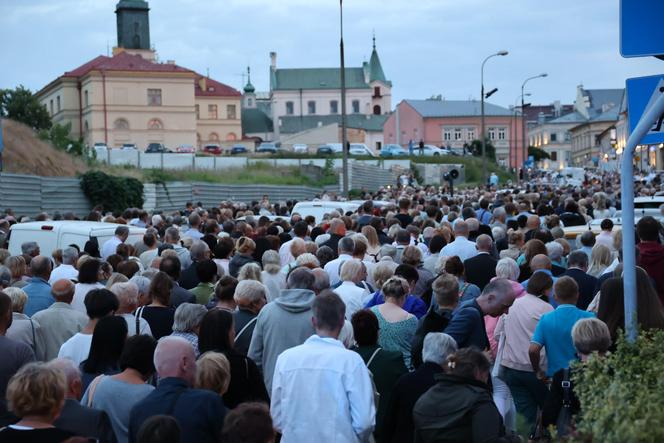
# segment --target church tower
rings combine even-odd
[[[247,67],[247,79],[248,77],[247,83],[244,87],[243,92],[244,90],[243,99],[243,108],[256,108],[256,100],[255,87],[252,85],[250,75],[250,67]]]
[[[148,2],[141,0],[121,0],[116,4],[117,34],[117,46],[113,50],[113,55],[124,51],[133,54],[137,54],[151,61],[155,59],[155,54],[150,45],[149,12]]]

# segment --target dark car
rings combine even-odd
[[[219,144],[208,144],[203,147],[203,152],[207,154],[217,155],[221,155],[222,154],[222,150]]]
[[[145,151],[145,153],[165,153],[172,152],[163,145],[165,144],[160,143],[150,143]]]
[[[256,153],[263,153],[276,154],[282,151],[279,143],[267,142],[262,142],[258,148],[256,149]]]
[[[233,145],[230,150],[230,154],[233,155],[244,154],[248,153],[248,152],[247,148],[243,145]]]

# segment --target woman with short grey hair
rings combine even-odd
[[[267,301],[270,302],[278,298],[281,292],[286,286],[286,275],[281,272],[280,258],[278,252],[274,250],[268,250],[263,253],[262,259],[263,269],[261,273],[261,282],[265,285]]]
[[[261,281],[261,268],[257,263],[251,262],[242,266],[239,271],[237,277],[239,281],[250,280]]]
[[[29,296],[21,289],[16,287],[9,287],[2,290],[11,298],[12,314],[12,324],[6,332],[6,337],[10,338],[28,345],[36,352],[39,330],[39,323],[24,314],[24,309]]]
[[[208,310],[202,305],[191,303],[182,303],[177,308],[174,315],[173,329],[172,336],[182,337],[191,343],[197,358],[199,357],[198,336],[199,326]]]
[[[135,335],[148,335],[152,336],[152,332],[148,323],[144,318],[136,317],[133,313],[139,305],[139,290],[137,285],[131,282],[120,282],[114,284],[110,287],[110,291],[114,294],[118,300],[119,305],[115,314],[123,317],[127,323],[128,331],[127,337]]]
[[[515,260],[509,257],[506,257],[499,260],[496,266],[496,278],[504,278],[513,281],[517,281],[520,273],[520,269]]]
[[[129,283],[133,283],[138,289],[138,297],[137,304],[139,307],[144,305],[149,304],[149,290],[151,279],[145,276],[134,275],[129,281]]]
[[[442,366],[445,364],[449,355],[457,351],[457,343],[452,337],[447,334],[430,332],[425,336],[422,354],[423,363],[433,363]]]
[[[244,280],[239,282],[235,290],[234,297],[237,306],[237,310],[233,313],[235,332],[235,338],[234,349],[243,355],[247,354],[259,312],[267,302],[267,289],[262,283],[252,280]]]

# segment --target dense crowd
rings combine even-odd
[[[156,213],[135,209],[113,214],[97,208],[82,219],[117,223],[114,237],[101,244],[93,238],[83,246],[68,245],[42,256],[38,242],[24,242],[18,256],[0,248],[0,442],[180,442],[363,442],[520,441],[516,433],[517,414],[523,417],[534,439],[554,427],[560,436],[574,431],[572,418],[581,409],[569,374],[584,367],[573,363],[611,353],[624,324],[621,230],[610,219],[620,207],[619,176],[607,174],[587,177],[581,186],[563,186],[544,176],[535,177],[525,190],[469,189],[450,197],[442,188],[388,187],[364,196],[365,202],[353,213],[328,212],[321,219],[293,212],[293,202],[220,203],[216,208],[190,203],[181,211]],[[637,319],[641,330],[664,328],[664,251],[661,218],[641,217],[637,225]],[[586,225],[592,219],[601,220],[601,232],[583,231],[576,239],[565,235],[565,227]],[[636,195],[653,195],[661,189],[658,176],[637,183]],[[12,223],[30,221],[8,209],[0,223],[3,243]],[[146,228],[143,238],[133,244],[127,242],[130,225]],[[77,220],[76,214],[39,214],[34,220]]]

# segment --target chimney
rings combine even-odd
[[[200,77],[198,84],[199,82],[199,87],[201,90],[202,91],[207,91],[206,81],[206,77],[202,76]]]
[[[554,112],[555,117],[559,117],[561,114],[561,102],[558,100],[557,100],[553,102]]]
[[[167,62],[166,63],[170,65],[175,65],[175,61],[173,60],[167,60]]]
[[[276,70],[276,66],[277,54],[276,52],[270,52],[271,68],[272,70]]]

